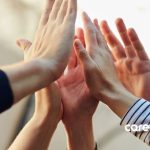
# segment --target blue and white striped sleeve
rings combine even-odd
[[[140,139],[147,144],[150,145],[150,102],[144,99],[139,99],[129,110],[125,115],[122,120],[120,124],[125,127],[125,130],[130,132],[138,138]]]

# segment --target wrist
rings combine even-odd
[[[35,123],[35,127],[39,129],[44,129],[53,133],[57,127],[58,124],[60,120],[59,120],[55,118],[51,115],[47,113],[48,114],[44,114],[40,115],[36,113],[35,112],[31,120]]]
[[[107,95],[103,97],[106,100],[102,101],[113,110],[112,111],[116,113],[119,117],[123,117],[124,115],[129,109],[139,98],[135,96],[126,89],[121,85],[114,87],[111,92]]]
[[[39,58],[29,61],[31,65],[35,68],[37,72],[41,77],[43,79],[43,83],[42,81],[41,85],[43,84],[42,88],[43,88],[51,84],[54,79],[54,76],[52,70],[52,66],[51,64],[46,62],[47,61],[40,58]]]
[[[94,136],[93,133],[93,129],[92,120],[88,120],[90,121],[80,122],[78,122],[66,125],[65,126],[67,134],[67,136],[68,150],[77,150],[75,149],[82,150],[94,150],[95,146]]]
[[[23,61],[16,64],[5,66],[1,68],[7,75],[8,78],[11,86],[12,92],[13,90],[14,99],[14,103],[19,102],[17,101],[28,95],[35,92],[36,91],[46,86],[49,82],[49,78],[46,71],[45,71],[44,67],[42,67],[41,63],[37,60],[30,60],[28,61]]]
[[[52,84],[47,87],[46,87],[35,93],[35,102],[36,100],[35,107],[35,111],[34,113],[36,117],[37,115],[37,118],[43,118],[45,120],[49,120],[49,119],[56,123],[59,122],[62,116],[63,110],[61,100],[61,96],[58,88],[53,82]]]

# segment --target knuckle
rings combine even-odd
[[[81,57],[82,58],[87,56],[87,55],[86,51],[82,49],[82,50],[79,51],[79,57]]]

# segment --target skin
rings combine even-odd
[[[86,13],[83,13],[83,18],[85,19],[84,24],[84,36],[85,38],[86,50],[83,45],[79,39],[76,39],[74,45],[76,52],[76,53],[84,71],[84,75],[86,80],[86,82],[90,90],[90,91],[97,100],[100,100],[109,106],[119,117],[123,117],[124,115],[133,104],[138,98],[134,96],[126,90],[119,80],[117,74],[113,60],[112,56],[110,54],[109,49],[100,31],[99,26],[97,20],[94,20],[94,25],[91,20]]]
[[[78,62],[73,50],[72,58],[71,56],[70,61],[68,65],[68,69],[66,73],[58,80],[59,85],[62,96],[63,109],[64,111],[62,119],[64,125],[66,130],[67,136],[67,148],[70,150],[77,150],[75,149],[82,150],[94,150],[95,146],[95,142],[94,138],[92,120],[93,115],[96,110],[98,103],[98,102],[91,94],[86,84],[83,71],[82,70],[81,66]],[[80,35],[77,36],[80,37]]]
[[[70,52],[73,42],[76,16],[77,8],[77,0],[54,0],[56,1],[46,0],[46,6],[44,10],[40,21],[39,26],[31,47],[26,47],[27,50],[25,56],[25,61],[13,65],[7,66],[1,68],[7,75],[13,92],[14,98],[14,103],[18,102],[22,98],[32,93],[49,85],[54,81],[60,77],[64,70],[68,62],[71,51]],[[59,34],[62,34],[61,38],[60,39]],[[49,40],[50,41],[54,44],[50,44]],[[18,46],[20,44],[18,40]]]
[[[61,76],[61,77],[57,82],[61,92],[63,108],[63,114],[62,119],[64,126],[66,130],[67,138],[67,149],[70,150],[78,149],[79,150],[91,150],[95,148],[95,143],[93,131],[92,118],[93,115],[96,110],[98,103],[98,101],[90,94],[83,75],[84,75],[80,64],[79,64],[74,49],[71,56],[69,60],[68,66],[65,74]],[[31,45],[31,42],[30,42],[26,40],[20,40],[20,44],[19,46],[24,49],[27,45]],[[77,37],[82,39],[83,33],[82,29],[78,29],[76,38]]]
[[[9,148],[9,150],[33,150],[47,150],[54,132],[56,128],[58,123],[60,120],[62,116],[62,108],[61,97],[59,89],[55,83],[54,83],[49,86],[41,90],[36,93],[36,98],[35,102],[36,102],[34,115],[21,131],[12,144]]]
[[[117,71],[119,77],[125,87],[136,96],[146,98],[144,99],[150,100],[150,95],[149,91],[150,87],[149,81],[150,83],[150,61],[148,56],[145,51],[143,46],[135,30],[132,28],[127,29],[122,19],[118,18],[116,21],[116,26],[117,28],[123,43],[123,46],[121,43],[114,34],[109,27],[106,21],[102,21],[101,24],[101,30],[104,36],[106,41],[110,47],[111,52],[115,60],[115,64]]]

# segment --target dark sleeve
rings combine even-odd
[[[13,93],[10,85],[9,82],[7,75],[1,70],[0,71],[0,113],[6,110],[12,106],[13,104]]]

